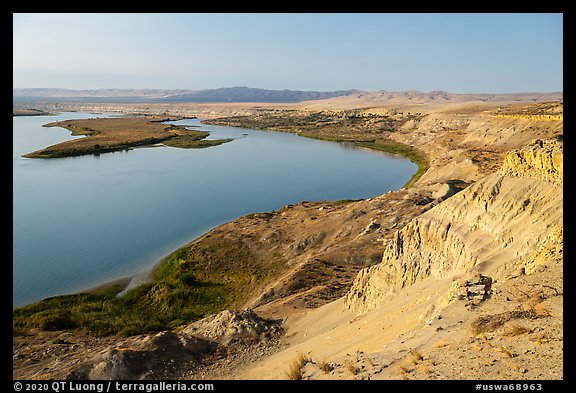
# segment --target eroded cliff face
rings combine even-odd
[[[562,104],[557,102],[526,105],[516,105],[494,108],[489,108],[484,106],[470,105],[427,114],[405,122],[401,127],[387,136],[393,140],[409,145],[413,145],[426,152],[431,167],[420,179],[417,184],[422,185],[457,179],[468,182],[477,181],[488,174],[496,172],[501,166],[506,153],[513,149],[519,149],[537,139],[544,140],[552,139],[563,134]]]
[[[507,175],[522,177],[530,177],[560,184],[562,184],[563,176],[563,158],[562,143],[557,140],[548,140],[546,141],[538,140],[524,148],[512,151],[507,154],[503,163],[502,172]]]
[[[562,177],[562,143],[556,140],[543,141],[539,140],[521,149],[509,152],[500,171],[485,177],[461,192],[416,218],[396,233],[385,249],[381,263],[360,271],[346,297],[345,307],[360,312],[372,309],[391,293],[431,276],[438,278],[458,277],[472,270],[493,275],[504,264],[523,259],[543,246],[551,234],[562,225],[563,210]]]

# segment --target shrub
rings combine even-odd
[[[318,368],[326,374],[333,370],[333,365],[327,362],[322,361],[318,361],[317,364]]]
[[[353,375],[357,375],[358,371],[359,371],[355,363],[354,363],[350,360],[346,360],[345,365],[346,369]]]
[[[69,330],[77,327],[77,324],[70,317],[67,313],[61,313],[51,314],[49,312],[36,314],[35,318],[30,322],[35,326],[42,330],[49,331]]]
[[[503,333],[504,336],[515,336],[520,335],[531,332],[531,330],[523,326],[516,323],[510,323],[505,326]]]
[[[300,352],[298,352],[296,359],[292,363],[287,373],[287,377],[291,380],[301,380],[303,376],[302,369],[307,363],[312,362],[312,359],[308,357]]]

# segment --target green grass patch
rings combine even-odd
[[[408,188],[412,186],[429,168],[429,163],[424,154],[417,149],[407,145],[388,139],[380,139],[372,142],[362,142],[358,141],[354,142],[354,146],[358,146],[400,155],[407,158],[418,166],[418,170],[404,186]]]
[[[335,205],[342,205],[357,202],[364,200],[362,199],[341,199],[343,200],[339,200],[332,202]]]
[[[13,310],[13,331],[21,331],[26,328],[36,328],[49,331],[77,329],[96,336],[120,335],[127,336],[173,328],[238,305],[249,298],[263,284],[280,273],[286,266],[285,261],[277,255],[256,256],[240,241],[204,238],[198,242],[183,247],[169,255],[155,270],[153,281],[132,289],[122,296],[118,296],[126,284],[104,287],[94,292],[53,297]]]
[[[217,146],[231,141],[234,139],[223,139],[213,140],[197,139],[194,137],[186,135],[182,135],[171,138],[163,142],[165,145],[173,147],[182,148],[204,148],[208,147]]]

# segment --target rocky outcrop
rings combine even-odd
[[[111,347],[103,351],[82,367],[69,374],[67,379],[93,379],[100,380],[107,379],[120,380],[169,378],[177,375],[179,366],[198,362],[202,357],[215,349],[214,343],[192,336],[183,336],[170,331],[165,331],[153,335],[137,336],[127,340],[118,346]]]
[[[553,230],[562,224],[562,143],[549,141],[533,143],[520,151],[514,150],[507,155],[501,173],[489,175],[413,220],[396,233],[385,249],[381,263],[360,271],[346,297],[345,307],[361,312],[374,308],[391,293],[431,276],[438,278],[455,277],[471,270],[481,273],[492,272],[506,262],[522,259],[542,246]]]
[[[433,113],[422,117],[419,119],[407,121],[401,128],[407,130],[413,129],[428,130],[435,132],[440,131],[461,129],[467,127],[473,119],[473,116],[468,114],[453,114],[447,115],[443,113]]]
[[[519,115],[521,114],[509,115],[500,114],[495,116],[502,118],[524,119],[525,120],[536,120],[541,121],[539,120],[550,121],[563,121],[563,116],[562,114],[556,115]]]
[[[479,273],[476,273],[470,278],[463,281],[457,288],[455,299],[458,300],[464,300],[466,307],[472,308],[477,307],[480,303],[488,298],[492,292],[492,285],[493,281],[491,277],[485,276]]]
[[[563,156],[562,143],[557,140],[536,140],[535,142],[521,149],[514,150],[506,155],[503,163],[502,172],[507,175],[514,176],[538,178],[549,182],[562,183],[563,171]]]
[[[541,247],[521,260],[514,261],[510,266],[504,266],[502,269],[504,275],[506,271],[513,271],[512,276],[529,275],[545,270],[555,264],[561,265],[563,261],[563,229],[562,225],[560,225],[554,228]]]
[[[222,345],[239,344],[250,344],[259,342],[272,340],[278,338],[283,332],[279,322],[261,318],[253,310],[249,309],[244,311],[239,311],[225,310],[219,313],[205,318],[200,321],[189,325],[181,332],[190,335],[194,335],[214,341]]]
[[[173,379],[179,377],[194,367],[198,367],[206,356],[215,356],[242,348],[247,352],[252,347],[266,345],[280,336],[283,332],[279,322],[262,318],[251,310],[239,311],[225,310],[218,314],[212,315],[176,331],[165,331],[154,334],[137,335],[117,342],[96,352],[86,361],[71,368],[65,379],[131,380],[138,379]]]
[[[503,149],[507,150],[520,148],[530,143],[536,138],[546,140],[563,133],[563,121],[552,119],[526,116],[522,117],[504,117],[496,115],[484,114],[474,118],[468,126],[462,143],[468,146],[486,147]]]

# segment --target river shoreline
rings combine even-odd
[[[131,275],[122,277],[115,278],[111,280],[105,280],[94,285],[92,284],[84,289],[82,289],[74,292],[77,293],[91,292],[96,287],[98,288],[116,285],[118,279],[124,279],[122,282],[123,290],[134,287],[136,283],[150,283],[153,272],[159,268],[170,254],[174,253],[183,248],[191,244],[199,241],[217,227],[212,227],[212,229],[199,236],[195,236],[184,242],[179,246],[172,249],[162,257],[156,260],[155,262],[150,264],[151,268],[147,268],[143,271],[138,271]],[[193,116],[182,116],[182,118],[190,118]],[[26,306],[26,304],[31,304],[33,303],[27,303],[16,307]],[[251,212],[256,212],[261,210],[255,209]],[[129,114],[129,112],[119,112],[125,114]],[[64,120],[59,123],[64,123],[67,121]],[[256,215],[259,213],[254,213],[250,215]],[[185,126],[189,127],[190,123]]]
[[[203,234],[188,241],[168,253],[153,263],[152,267],[130,275],[108,280],[89,288],[74,293],[101,293],[116,287],[120,287],[119,297],[124,295],[128,291],[140,285],[154,282],[154,276],[171,254],[175,253],[184,248],[188,247],[194,243],[198,242],[210,234],[214,230],[237,220],[232,220],[217,226],[209,230]],[[403,158],[407,158],[418,165],[418,170],[401,189],[408,187],[415,183],[428,167],[426,162],[414,162],[409,156],[409,152],[400,153],[393,148],[387,150],[385,146],[381,146],[373,144],[363,143],[356,143],[352,142],[354,146],[364,147],[370,150],[383,151]],[[351,143],[347,141],[342,141],[320,138],[315,138],[303,135],[303,136],[335,143]],[[261,214],[266,214],[266,212],[253,212],[248,215]],[[141,148],[146,147],[152,147],[156,145],[140,146]],[[366,199],[353,200],[356,202]],[[165,146],[161,143],[156,146]],[[66,295],[56,295],[60,297]],[[266,132],[271,130],[262,130]],[[323,201],[314,201],[317,203]]]

